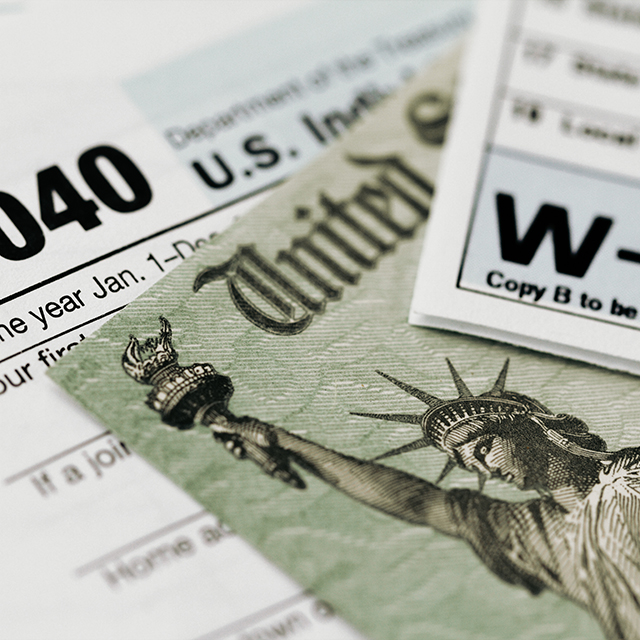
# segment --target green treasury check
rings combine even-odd
[[[381,106],[370,119],[228,231],[212,241],[70,354],[51,372],[54,378],[132,447],[304,585],[333,604],[339,613],[373,638],[490,639],[640,638],[640,387],[637,378],[465,336],[413,327],[406,323],[416,267],[450,106],[457,59],[454,55],[438,63]]]

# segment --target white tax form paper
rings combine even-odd
[[[0,639],[149,640],[208,640],[294,637],[303,640],[353,640],[360,636],[339,618],[339,603],[322,603],[301,588],[70,401],[44,374],[46,369],[215,234],[314,156],[407,76],[434,58],[466,29],[472,18],[469,2],[371,2],[363,12],[344,2],[132,0],[101,2],[43,0],[0,4],[0,57],[7,62],[0,72],[0,303]]]
[[[500,340],[640,374],[640,3],[602,0],[521,0],[510,2],[481,2],[477,28],[462,71],[461,87],[439,179],[438,190],[412,303],[411,322]]]

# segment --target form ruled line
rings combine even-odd
[[[0,364],[1,364],[11,359],[27,352],[33,349],[44,345],[60,337],[84,327],[105,317],[119,312],[124,309],[127,305],[122,305],[118,307],[77,325],[59,333],[42,341],[25,348],[15,353],[0,359]]]
[[[5,485],[9,485],[29,475],[35,471],[52,463],[112,433],[108,430],[65,450],[27,468],[8,477],[4,481]]]
[[[247,616],[207,634],[200,636],[193,640],[221,640],[236,634],[253,625],[293,606],[311,597],[310,591],[304,591],[263,609],[253,614]]]
[[[76,569],[74,573],[78,577],[82,577],[100,568],[112,560],[120,557],[125,554],[138,548],[143,545],[168,533],[174,531],[207,515],[212,515],[205,510],[201,510],[196,513],[170,524],[105,554],[87,563]]]

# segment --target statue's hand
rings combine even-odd
[[[297,472],[291,468],[289,453],[277,445],[277,437],[272,426],[250,417],[230,418],[218,414],[208,423],[214,437],[217,441],[222,442],[227,450],[238,459],[250,459],[256,464],[267,474],[279,479],[296,488],[303,489],[307,487]]]

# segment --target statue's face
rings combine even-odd
[[[517,455],[514,439],[495,434],[485,434],[465,444],[465,449],[472,454],[471,463],[475,470],[488,477],[501,479],[515,485],[520,489],[525,490],[532,488],[536,482],[538,474],[526,461],[522,455]]]

